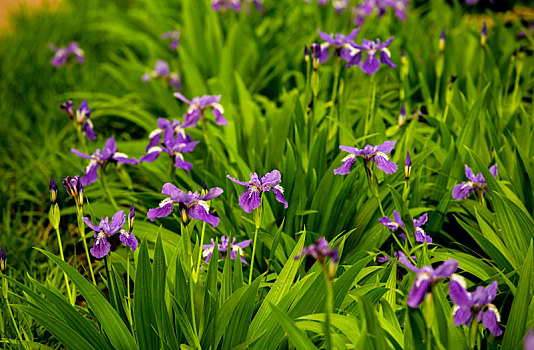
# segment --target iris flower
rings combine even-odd
[[[83,51],[76,42],[71,42],[68,46],[59,48],[52,44],[49,44],[49,47],[55,54],[51,61],[51,64],[56,67],[62,66],[70,62],[71,57],[75,57],[76,61],[81,64],[85,63],[84,53]]]
[[[91,111],[89,107],[86,99],[78,106],[75,116],[73,109],[74,105],[72,100],[69,100],[61,105],[60,108],[66,112],[69,117],[73,122],[76,129],[81,131],[87,139],[92,140],[96,139],[96,135],[93,129],[94,127],[90,119]]]
[[[273,170],[260,179],[257,173],[251,173],[249,182],[240,181],[228,175],[227,176],[230,180],[238,184],[248,187],[246,191],[239,196],[239,204],[245,212],[250,213],[261,205],[261,196],[263,192],[267,192],[272,189],[275,195],[275,199],[279,202],[283,204],[286,209],[288,207],[288,203],[283,197],[283,193],[284,189],[280,186],[281,180],[281,173],[277,170]]]
[[[221,242],[218,246],[218,250],[221,255],[219,259],[226,259],[227,253],[230,248],[230,255],[231,259],[236,259],[238,251],[240,254],[240,258],[243,263],[248,263],[243,257],[243,249],[249,246],[252,241],[251,239],[236,243],[236,238],[233,238],[232,242],[229,242],[229,237],[225,236],[221,236]],[[211,239],[211,244],[203,245],[203,249],[202,256],[206,259],[204,260],[207,264],[209,262],[212,256],[215,243],[213,239]]]
[[[316,260],[322,263],[324,263],[329,256],[333,264],[336,264],[339,260],[339,255],[338,251],[337,246],[333,249],[331,249],[329,244],[324,237],[317,238],[317,244],[312,244],[307,247],[303,247],[302,252],[294,257],[296,259],[300,259],[307,255],[312,256]]]
[[[396,230],[400,228],[403,231],[400,236],[406,240],[406,230],[403,222],[398,212],[399,211],[394,210],[394,220],[392,220],[388,217],[384,217],[379,219],[379,220],[383,225],[392,230]],[[412,219],[415,227],[415,238],[417,242],[422,242],[432,243],[432,238],[426,234],[424,230],[420,227],[427,222],[428,217],[426,213],[417,219]]]
[[[172,213],[174,209],[174,203],[180,203],[184,211],[184,218],[190,217],[194,219],[201,220],[212,225],[215,228],[219,222],[219,218],[209,213],[209,201],[217,197],[223,193],[222,189],[217,187],[207,190],[208,189],[203,189],[202,193],[194,192],[186,193],[170,183],[163,184],[162,193],[169,196],[169,198],[165,198],[160,204],[158,208],[148,210],[147,216],[152,222],[157,218],[166,217]],[[185,224],[188,221],[184,220]]]
[[[351,53],[351,58],[346,68],[356,65],[361,67],[362,71],[369,75],[376,73],[379,69],[381,63],[385,64],[395,69],[396,65],[390,60],[391,54],[387,48],[391,43],[394,37],[392,37],[382,44],[379,38],[375,41],[363,40],[362,45],[351,45],[355,49]],[[366,54],[366,60],[362,64],[362,57],[364,51]],[[379,56],[379,60],[376,56],[377,53]]]
[[[219,103],[221,95],[204,95],[200,97],[194,97],[191,101],[186,98],[180,93],[175,93],[174,96],[189,105],[188,111],[184,116],[185,120],[182,126],[183,128],[190,127],[195,127],[200,119],[205,117],[205,112],[208,108],[212,107],[212,112],[216,118],[214,122],[218,125],[228,125],[227,120],[223,117],[224,109]]]
[[[357,29],[352,30],[350,34],[346,36],[340,33],[330,35],[318,30],[320,37],[330,46],[334,48],[334,55],[339,55],[343,59],[349,61],[352,57],[351,52],[355,50],[351,45],[357,45],[353,42],[359,32],[359,28],[355,28]]]
[[[168,153],[175,167],[184,169],[189,172],[192,166],[192,163],[186,162],[182,153],[188,153],[193,152],[194,149],[199,142],[193,140],[191,136],[185,134],[178,124],[165,125],[159,121],[166,119],[159,119],[158,123],[161,127],[165,127],[163,139],[163,143],[159,146],[157,146],[161,133],[156,130],[151,134],[152,138],[150,144],[147,146],[155,145],[147,149],[147,154],[140,158],[140,162],[153,162],[158,158],[161,152]],[[178,129],[178,133],[174,131]]]
[[[425,266],[420,269],[416,267],[411,263],[403,252],[399,252],[399,262],[403,264],[408,269],[417,273],[416,278],[409,293],[408,298],[407,305],[414,308],[418,307],[423,302],[426,295],[431,292],[435,285],[440,281],[451,276],[458,269],[458,262],[453,259],[446,260],[439,266],[435,269],[430,266]]]
[[[82,219],[94,232],[94,237],[95,239],[94,244],[90,251],[93,256],[97,258],[102,258],[109,253],[111,246],[108,240],[108,238],[120,232],[120,240],[134,251],[137,249],[138,243],[137,239],[131,232],[132,227],[130,227],[130,231],[123,230],[122,227],[125,222],[125,216],[124,211],[120,210],[114,215],[110,222],[108,217],[102,218],[98,226],[93,225],[89,217],[83,217]],[[129,217],[130,222],[130,216],[134,215],[133,205]]]
[[[161,36],[162,39],[171,39],[171,41],[169,45],[169,49],[172,51],[176,50],[178,47],[180,42],[179,41],[181,34],[179,30],[174,30],[163,33]]]
[[[88,159],[91,161],[85,170],[85,174],[81,179],[82,186],[86,186],[96,181],[98,178],[97,168],[104,168],[109,163],[113,162],[116,163],[128,163],[138,165],[137,159],[130,159],[126,154],[118,152],[115,140],[112,136],[107,141],[101,152],[98,148],[91,156],[81,152],[76,149],[71,149],[71,152],[82,158]]]
[[[449,286],[449,293],[451,298],[455,304],[453,311],[454,317],[454,322],[456,326],[463,324],[469,326],[474,317],[487,328],[496,336],[502,335],[502,331],[499,326],[500,316],[498,309],[491,303],[497,295],[497,281],[493,281],[487,288],[480,286],[472,293],[466,291],[466,281],[459,275],[453,274]]]
[[[375,146],[367,145],[362,149],[346,146],[340,146],[340,150],[351,153],[351,154],[342,159],[343,165],[333,171],[335,175],[346,175],[350,173],[353,165],[356,161],[356,157],[362,157],[364,160],[367,166],[369,162],[376,163],[377,167],[386,173],[391,174],[395,173],[397,169],[397,165],[389,160],[388,154],[392,151],[395,145],[396,141],[386,141],[381,145]]]
[[[181,81],[178,73],[174,72],[170,72],[168,63],[162,60],[157,60],[154,70],[150,73],[143,74],[142,80],[145,82],[149,82],[153,78],[159,79],[164,81],[168,81],[171,86],[177,90],[181,90]]]
[[[82,182],[80,179],[79,175],[72,177],[69,176],[61,181],[66,190],[69,196],[74,199],[77,207],[79,210],[83,205],[83,189]]]
[[[466,163],[465,168],[465,172],[466,176],[470,181],[461,183],[456,185],[453,190],[452,193],[453,198],[457,200],[462,200],[467,198],[472,192],[476,192],[479,197],[485,192],[488,192],[487,184],[481,172],[475,176],[472,170],[471,170]],[[496,178],[498,173],[497,164],[495,164],[489,168],[490,173]]]

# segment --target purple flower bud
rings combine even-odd
[[[405,121],[406,115],[405,105],[403,104],[402,103],[399,117],[398,124],[399,126],[403,125]]]
[[[72,178],[69,176],[61,181],[66,190],[69,196],[75,200],[78,210],[83,207],[83,187],[79,176],[77,175]]]
[[[330,263],[330,277],[333,278],[334,276],[336,266],[339,260],[339,255],[337,246],[333,249],[331,249],[328,242],[324,237],[317,238],[317,244],[313,244],[307,247],[303,247],[301,254],[296,255],[293,259],[300,259],[307,255],[312,256],[316,260],[322,265],[325,266],[326,259],[329,257],[331,258]]]
[[[66,112],[70,119],[74,120],[73,101],[70,98],[68,101],[60,105],[60,108]]]
[[[440,36],[439,43],[439,50],[441,54],[444,50],[445,46],[445,40],[446,36],[445,33],[445,29],[443,29]]]
[[[56,202],[57,196],[57,186],[54,180],[53,176],[51,176],[49,187],[51,203],[52,203],[53,206]]]
[[[307,46],[305,46],[304,49],[304,58],[306,63],[310,62],[309,61],[309,51]]]
[[[408,180],[409,180],[411,174],[411,170],[412,164],[409,152],[407,152],[407,154],[405,164],[405,179]]]
[[[134,222],[135,216],[135,212],[134,205],[132,202],[130,213],[129,211],[128,219],[128,223],[129,231],[132,232],[133,232]]]
[[[4,246],[0,247],[0,269],[2,273],[5,273],[6,269],[6,262],[7,260],[6,255],[4,251],[3,247]]]
[[[481,33],[481,46],[484,48],[486,44],[487,30],[487,26],[486,21],[484,21]]]

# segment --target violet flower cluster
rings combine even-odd
[[[470,181],[461,183],[456,185],[453,190],[452,193],[453,198],[457,200],[462,200],[467,198],[472,192],[476,192],[479,197],[482,197],[483,193],[488,191],[487,185],[482,173],[478,173],[476,176],[466,163],[465,168],[465,172],[466,176]],[[490,173],[496,178],[498,173],[497,164],[495,164],[489,168]]]
[[[322,267],[325,273],[327,273],[330,279],[334,278],[336,268],[339,261],[339,254],[337,246],[331,249],[328,241],[323,237],[317,238],[317,244],[312,244],[307,247],[303,247],[302,252],[293,258],[297,260],[302,258],[305,256],[310,256],[314,258]],[[326,260],[328,258],[330,258],[330,262],[327,267]]]
[[[145,82],[149,82],[153,78],[168,82],[174,89],[178,90],[182,89],[180,77],[177,72],[170,72],[168,63],[162,60],[157,60],[154,70],[150,73],[143,74],[142,80]]]
[[[349,152],[349,155],[342,159],[343,164],[338,168],[334,170],[334,174],[339,175],[348,175],[352,169],[353,164],[356,162],[356,157],[363,157],[367,169],[372,169],[372,165],[376,164],[378,168],[386,173],[391,174],[395,173],[397,169],[397,165],[389,160],[388,154],[392,151],[395,145],[396,141],[387,141],[380,145],[376,146],[366,145],[362,150],[354,147],[344,146],[339,147],[342,151]]]
[[[137,249],[138,241],[132,232],[135,212],[133,204],[128,217],[128,230],[121,229],[125,222],[125,215],[123,210],[119,211],[114,215],[110,221],[108,217],[102,218],[98,226],[93,225],[89,217],[83,217],[82,219],[94,232],[94,237],[95,239],[94,244],[90,251],[93,256],[97,258],[102,258],[108,254],[111,248],[111,245],[109,241],[110,237],[120,232],[120,240],[134,251]]]
[[[238,184],[248,187],[246,191],[239,196],[239,204],[245,212],[250,213],[261,205],[261,197],[264,192],[273,191],[275,195],[275,199],[284,205],[284,209],[288,207],[288,203],[283,196],[284,189],[280,186],[281,180],[281,173],[277,170],[273,170],[260,179],[257,173],[251,173],[249,182],[240,181],[228,175],[227,176],[230,180]]]
[[[237,258],[238,251],[242,262],[246,264],[247,262],[243,257],[243,249],[249,246],[252,241],[251,239],[236,243],[236,237],[233,238],[232,242],[229,242],[229,237],[225,236],[221,236],[221,242],[218,246],[218,251],[220,254],[220,259],[226,259],[229,249],[230,251],[230,258],[234,260]],[[203,245],[202,256],[206,259],[204,260],[207,264],[211,259],[215,245],[216,244],[212,238],[211,240],[211,244]]]
[[[83,206],[84,199],[83,192],[83,186],[81,181],[79,175],[77,175],[73,177],[68,176],[68,177],[62,180],[62,183],[67,192],[68,195],[73,198],[79,211]]]
[[[187,112],[184,116],[185,121],[182,126],[183,128],[196,126],[199,120],[205,118],[205,112],[208,108],[212,108],[212,112],[216,118],[214,122],[218,125],[229,125],[223,115],[224,111],[223,107],[219,103],[221,95],[204,95],[200,97],[194,97],[190,102],[185,96],[180,93],[175,93],[174,96],[189,105]]]
[[[256,9],[260,12],[264,12],[263,4],[263,0],[212,0],[212,7],[211,5],[213,11],[220,11],[233,10],[237,12],[241,12],[244,6],[248,9],[250,4],[254,5]]]
[[[92,121],[89,119],[91,114],[91,110],[89,107],[86,99],[79,105],[76,111],[76,114],[74,114],[74,105],[73,101],[69,99],[68,101],[60,105],[61,109],[66,112],[66,113],[72,121],[76,129],[84,134],[87,139],[92,140],[96,139],[96,135],[93,129],[94,127]]]
[[[502,331],[499,326],[500,316],[498,309],[491,303],[497,295],[497,281],[494,281],[486,288],[479,285],[473,293],[467,292],[466,281],[460,276],[453,273],[449,286],[449,293],[451,298],[455,304],[453,311],[454,317],[454,322],[456,326],[463,324],[469,326],[472,320],[476,318],[478,322],[480,322],[496,336],[502,335]]]
[[[216,187],[208,190],[204,187],[202,193],[194,192],[186,193],[170,183],[163,184],[162,193],[170,197],[161,201],[158,208],[149,209],[147,216],[152,222],[156,218],[167,217],[174,211],[174,203],[178,203],[184,224],[187,224],[189,218],[201,220],[215,227],[219,224],[219,218],[209,213],[209,202],[223,193],[223,189]]]
[[[376,258],[376,261],[380,263],[385,263],[390,261],[392,260],[388,257],[384,255],[385,256],[380,256]],[[400,256],[399,255],[400,252],[394,252],[393,257],[398,260]],[[411,257],[414,262],[416,262],[416,256],[412,255]]]
[[[81,179],[81,185],[86,186],[98,180],[98,176],[97,169],[101,168],[104,169],[110,163],[128,163],[138,165],[137,159],[130,159],[126,154],[118,152],[115,140],[112,136],[106,142],[102,150],[98,149],[92,155],[88,155],[79,151],[76,149],[71,149],[71,152],[82,158],[88,159],[91,161],[85,170],[85,174]]]
[[[400,230],[404,231],[399,235],[406,240],[406,229],[398,211],[394,210],[394,220],[392,220],[388,217],[384,217],[379,219],[379,220],[383,225],[392,230],[402,229]],[[432,238],[426,234],[424,230],[420,227],[427,222],[428,217],[426,213],[417,219],[412,219],[415,227],[415,238],[417,242],[422,242],[432,243]]]
[[[357,50],[353,47],[357,45],[354,41],[359,31],[359,28],[356,28],[347,35],[346,36],[340,33],[334,34],[327,34],[318,29],[319,37],[326,42],[321,45],[321,56],[326,54],[326,58],[328,58],[328,47],[333,47],[334,50],[333,55],[338,56],[348,61],[352,58],[351,52]],[[327,60],[323,56],[320,60],[320,64],[321,63]],[[311,52],[314,52],[313,48]]]
[[[412,264],[403,252],[399,252],[398,255],[399,256],[398,260],[408,269],[416,273],[417,275],[409,293],[408,298],[407,305],[414,308],[418,307],[424,300],[426,295],[431,293],[435,285],[442,280],[450,277],[458,269],[458,261],[451,259],[445,261],[435,269],[430,266],[425,266],[420,269]]]
[[[407,5],[408,5],[409,0],[364,0],[362,3],[352,9],[353,14],[356,25],[362,26],[366,19],[366,18],[370,16],[376,11],[378,17],[381,17],[387,12],[388,8],[392,8],[396,17],[403,21],[407,20],[406,19],[406,13],[408,9]]]
[[[180,38],[181,34],[179,30],[173,30],[163,33],[161,36],[161,38],[166,40],[171,39],[170,43],[169,44],[169,50],[173,51],[177,50],[178,47],[180,43]]]
[[[85,63],[84,53],[83,51],[76,42],[72,42],[68,44],[68,46],[59,48],[52,44],[49,44],[49,48],[55,53],[54,57],[51,60],[51,64],[56,67],[60,67],[66,64],[70,63],[73,56],[79,64]]]
[[[178,121],[174,120],[172,123],[166,119],[162,118],[158,118],[158,128],[149,134],[150,142],[146,148],[147,154],[139,158],[140,162],[154,162],[159,156],[163,152],[168,154],[175,167],[184,169],[189,172],[193,164],[185,161],[183,154],[193,152],[194,149],[199,142],[193,140],[191,136],[186,134]],[[161,144],[162,138],[163,133],[163,141]]]

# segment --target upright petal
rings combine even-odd
[[[217,187],[216,187],[208,190],[208,191],[201,199],[205,201],[209,201],[219,196],[224,192],[221,188]]]
[[[103,160],[105,160],[110,158],[114,155],[113,154],[117,152],[117,148],[116,143],[114,139],[114,137],[110,137],[106,142],[106,143],[103,149],[102,150],[102,156]]]
[[[242,208],[245,212],[250,213],[261,205],[261,195],[259,191],[256,187],[250,186],[244,193],[239,196],[239,203]]]
[[[428,217],[427,213],[425,213],[416,220],[414,220],[414,225],[415,227],[419,227],[423,225],[427,222],[428,218]]]
[[[125,222],[125,214],[123,210],[120,210],[113,216],[109,225],[113,233],[109,232],[108,231],[108,235],[111,235],[117,232],[121,229]]]
[[[275,169],[275,170],[271,171],[261,178],[261,183],[263,187],[267,187],[264,190],[268,191],[270,188],[275,186],[281,183],[281,175],[279,171]]]
[[[448,259],[435,269],[435,273],[434,274],[436,278],[447,278],[451,276],[458,268],[458,261],[457,261],[453,259]]]
[[[81,152],[76,149],[71,149],[71,152],[82,158],[88,159],[90,160],[94,159],[91,156]]]
[[[404,227],[404,224],[400,215],[398,211],[396,210],[393,211],[394,215],[394,218],[395,222],[399,224],[399,226]]]
[[[82,217],[82,219],[85,223],[87,225],[94,231],[98,233],[99,232],[101,231],[100,227],[93,225],[90,219],[91,218],[86,217]]]
[[[496,178],[498,174],[498,165],[497,163],[495,164],[489,168],[490,173]]]
[[[465,164],[465,172],[466,176],[470,181],[475,182],[477,181],[476,177],[472,170],[469,168],[467,164]]]
[[[495,280],[486,288],[487,292],[487,298],[486,303],[490,303],[495,299],[498,289],[498,285],[497,280]]]
[[[164,194],[170,196],[171,198],[177,196],[179,192],[180,193],[184,193],[183,191],[178,188],[174,185],[170,183],[165,183],[162,188],[162,194]]]

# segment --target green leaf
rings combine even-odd
[[[291,319],[276,306],[269,302],[269,305],[272,311],[274,317],[287,334],[289,340],[296,349],[303,350],[310,350],[317,349],[305,333],[300,330]],[[272,344],[273,346],[276,344]]]

